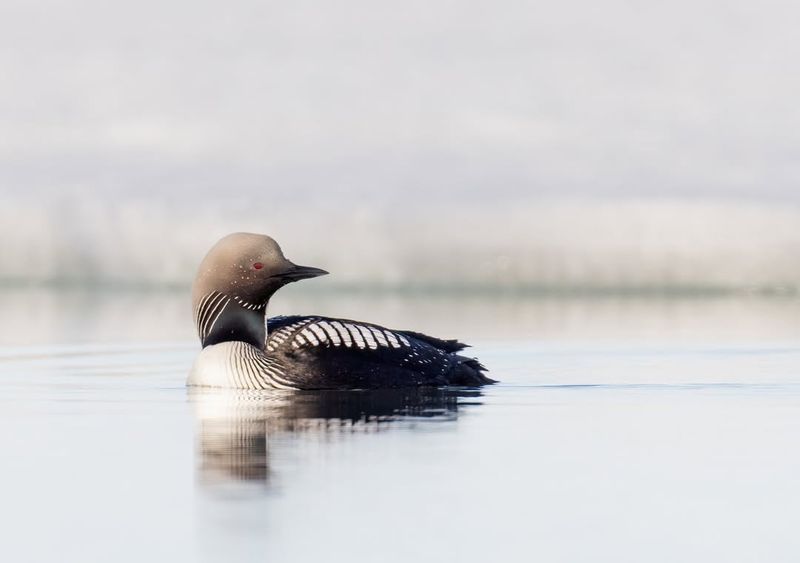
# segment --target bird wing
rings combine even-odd
[[[445,385],[451,382],[450,374],[457,365],[468,363],[475,371],[484,369],[476,361],[456,354],[466,346],[454,340],[443,340],[415,332],[390,329],[366,322],[314,316],[316,317],[281,317],[269,319],[266,353],[296,359],[299,365],[313,372],[316,367],[328,379],[338,377],[352,379],[355,372],[363,372],[365,386],[420,384]]]
[[[443,343],[442,352],[449,351],[447,342],[410,332],[393,330],[365,322],[314,316],[316,317],[279,317],[268,319],[268,328],[267,351],[287,346],[295,350],[315,348],[339,348],[355,350],[383,350],[414,349],[414,341],[423,341],[430,346],[438,349],[434,342]]]

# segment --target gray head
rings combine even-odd
[[[204,346],[228,340],[241,340],[250,342],[260,347],[264,342],[264,316],[267,302],[276,291],[288,283],[327,274],[325,270],[297,265],[286,259],[278,244],[269,236],[250,233],[233,233],[219,240],[210,250],[200,264],[192,289],[192,302],[199,334]]]

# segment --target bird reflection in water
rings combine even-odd
[[[478,404],[481,392],[474,389],[437,388],[389,389],[362,391],[266,391],[196,388],[190,391],[190,399],[194,406],[198,424],[198,447],[200,483],[206,485],[235,482],[268,482],[270,474],[269,454],[270,443],[287,435],[325,435],[383,431],[419,422],[450,421],[457,419],[459,409],[467,405]]]

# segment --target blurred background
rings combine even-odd
[[[6,1],[0,9],[0,191],[0,278],[7,307],[45,307],[42,296],[21,301],[18,288],[41,287],[185,291],[203,254],[219,236],[244,229],[274,235],[292,260],[327,268],[334,275],[314,284],[314,290],[533,295],[623,296],[794,295],[800,290],[800,111],[800,75],[792,71],[800,43],[793,25],[800,11],[789,2],[680,1],[664,4],[610,0],[604,3],[427,0],[388,4],[363,1],[115,2]]]

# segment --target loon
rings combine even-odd
[[[389,329],[370,323],[319,316],[282,316],[266,319],[267,304],[274,293],[286,284],[328,274],[325,270],[295,264],[285,258],[277,242],[269,236],[250,233],[233,233],[218,241],[201,262],[192,290],[194,320],[202,348],[190,372],[186,385],[195,386],[249,389],[369,389],[432,386],[478,386],[495,382],[484,374],[487,369],[476,360],[458,354],[466,345],[455,340],[444,340],[411,331]]]

